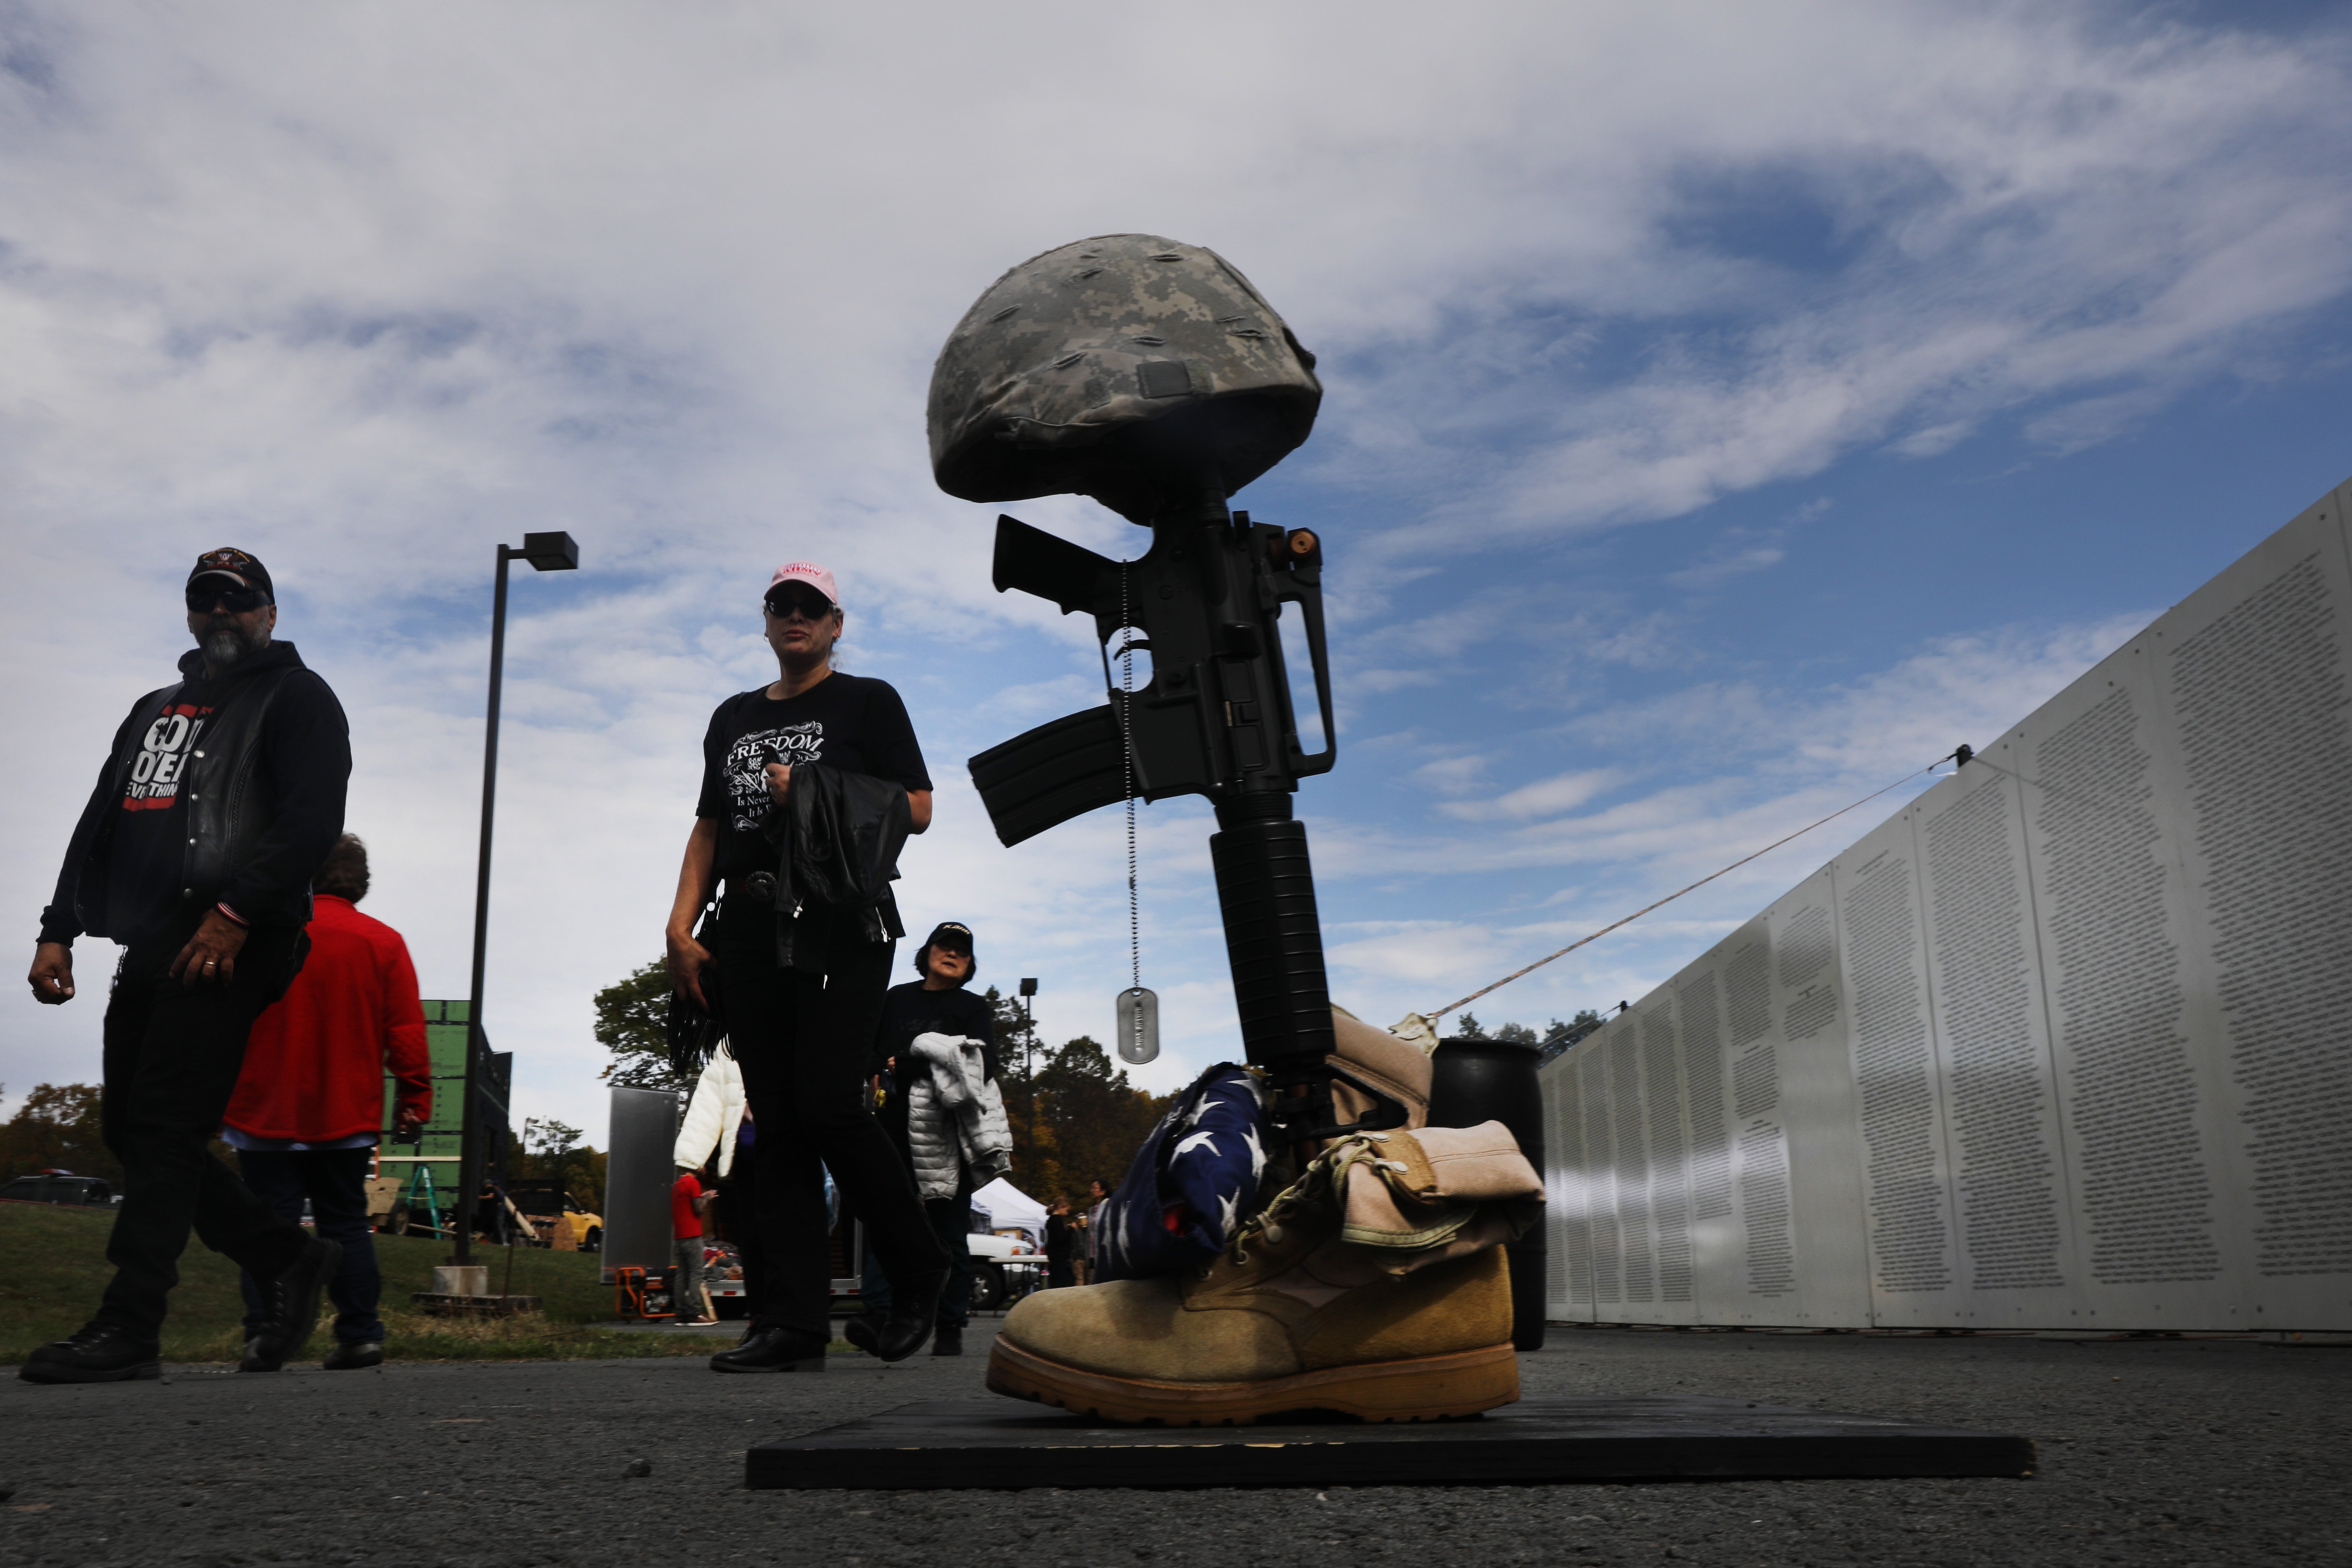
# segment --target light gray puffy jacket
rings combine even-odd
[[[1012,1164],[1009,1128],[998,1086],[986,1078],[982,1044],[975,1039],[936,1033],[918,1035],[908,1048],[923,1070],[912,1075],[907,1103],[908,1144],[919,1194],[925,1198],[953,1198],[967,1170],[975,1188],[1004,1173]]]

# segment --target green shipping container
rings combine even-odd
[[[386,1074],[378,1175],[399,1179],[405,1193],[418,1163],[429,1166],[434,1187],[445,1206],[455,1203],[459,1167],[468,1004],[467,1000],[423,1000],[435,1106],[418,1146],[391,1142],[396,1085]],[[477,1089],[482,1103],[478,1123],[483,1131],[485,1154],[494,1166],[499,1161],[507,1145],[512,1054],[489,1051],[486,1041]]]

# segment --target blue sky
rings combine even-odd
[[[710,705],[763,679],[755,599],[777,560],[831,563],[851,608],[846,665],[905,690],[940,784],[940,826],[904,858],[908,919],[973,923],[985,981],[1038,974],[1045,1036],[1107,1035],[1125,967],[1119,821],[1107,812],[1008,852],[992,842],[961,759],[1101,695],[1083,627],[987,585],[992,516],[930,486],[920,423],[929,359],[969,301],[1006,265],[1086,234],[1143,229],[1215,247],[1247,272],[1321,358],[1328,393],[1316,438],[1236,502],[1326,537],[1341,710],[1341,766],[1305,790],[1338,1000],[1378,1022],[1441,1004],[2023,713],[2352,470],[2352,37],[2339,7],[1890,5],[1217,5],[1067,18],[937,5],[166,5],[124,10],[0,5],[0,519],[30,598],[5,626],[14,763],[0,882],[31,926],[111,726],[184,646],[176,589],[195,550],[234,542],[271,563],[289,636],[345,698],[359,753],[351,820],[376,851],[375,912],[408,935],[429,994],[464,989],[491,546],[559,526],[581,540],[583,571],[516,583],[488,1026],[518,1058],[518,1110],[603,1129],[588,996],[656,951]],[[1638,995],[1900,803],[1899,793],[1478,1005],[1482,1019],[1535,1022]],[[1145,977],[1166,1003],[1160,1089],[1233,1049],[1232,1015],[1198,802],[1144,814]],[[99,989],[65,1010],[19,1004],[0,1033],[0,1084],[95,1079]],[[1009,509],[1107,553],[1134,553],[1142,535],[1083,500]]]

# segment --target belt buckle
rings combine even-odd
[[[746,889],[753,897],[764,901],[772,902],[776,892],[777,881],[773,873],[765,870],[753,873],[746,879]]]

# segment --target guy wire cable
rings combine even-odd
[[[1964,764],[1973,753],[1965,746],[1791,833],[1648,905],[1433,1012],[1421,1016],[1432,1022],[1594,941],[1845,814],[1956,758]]]

